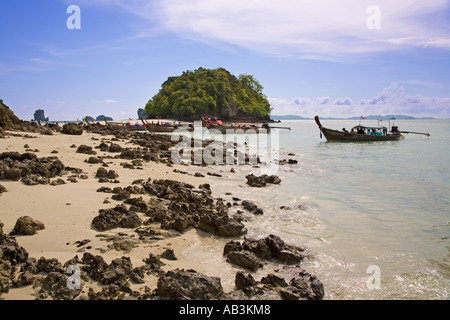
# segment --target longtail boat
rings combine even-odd
[[[352,128],[350,132],[342,130],[335,130],[323,127],[320,121],[318,116],[316,116],[315,120],[320,130],[328,141],[349,141],[353,142],[388,141],[394,141],[405,138],[404,137],[399,130],[398,132],[398,127],[393,126],[389,134],[388,132],[388,128],[384,126],[364,126],[360,124]]]
[[[149,132],[162,133],[169,133],[173,132],[178,129],[183,129],[188,131],[192,131],[194,130],[193,126],[189,125],[187,126],[182,124],[164,123],[159,123],[161,122],[155,123],[148,123],[144,121],[145,120],[141,118],[142,123],[144,124],[146,128]]]
[[[219,130],[222,134],[233,133],[239,134],[240,133],[270,133],[270,127],[264,125],[260,127],[254,124],[248,123],[234,123],[225,125],[221,121],[216,119],[216,123],[213,123],[209,118],[203,118],[202,121],[203,126],[208,129],[212,129]]]

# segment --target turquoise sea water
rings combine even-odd
[[[241,177],[253,170],[250,166],[236,166],[239,175],[228,174],[229,180],[222,179],[218,186],[218,192],[232,191],[233,195],[245,199],[256,201],[264,211],[264,215],[253,218],[246,223],[250,236],[260,237],[272,233],[280,236],[286,241],[311,248],[311,257],[303,263],[305,269],[314,274],[325,284],[327,299],[448,299],[450,295],[450,138],[450,120],[400,120],[394,121],[402,131],[430,132],[430,137],[408,134],[405,139],[395,142],[349,143],[327,142],[319,137],[319,131],[313,120],[284,122],[280,125],[291,127],[292,131],[280,130],[280,159],[297,159],[299,164],[280,166],[277,174],[282,180],[281,184],[257,189],[246,186]],[[324,127],[339,129],[345,127],[349,129],[359,122],[344,120],[322,120]],[[373,286],[379,278],[379,287]],[[367,120],[367,125],[376,124]],[[279,208],[289,206],[289,210]]]

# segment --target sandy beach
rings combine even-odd
[[[42,184],[28,185],[20,181],[1,180],[1,184],[8,190],[0,195],[1,212],[0,217],[5,235],[10,234],[19,218],[26,216],[44,224],[45,228],[32,235],[14,235],[18,244],[28,252],[28,257],[48,262],[55,258],[62,266],[75,257],[80,261],[85,253],[102,257],[108,265],[117,259],[131,262],[133,268],[146,268],[147,273],[137,281],[127,281],[127,290],[134,292],[131,296],[127,294],[120,298],[150,297],[158,285],[158,280],[163,273],[172,270],[193,270],[205,276],[219,278],[224,292],[236,292],[236,272],[249,272],[248,268],[230,263],[223,250],[227,243],[243,239],[242,236],[223,236],[210,232],[210,227],[196,228],[190,226],[180,232],[167,227],[162,228],[162,223],[153,221],[140,211],[136,213],[143,223],[141,231],[151,231],[151,237],[140,236],[137,228],[116,228],[101,231],[93,226],[93,220],[101,209],[110,209],[123,204],[123,199],[113,200],[114,193],[99,192],[99,188],[126,188],[140,181],[172,180],[196,187],[207,184],[214,188],[214,180],[202,175],[196,176],[192,173],[186,173],[186,167],[157,161],[135,161],[116,157],[109,150],[100,151],[101,144],[120,146],[122,150],[140,148],[127,139],[119,139],[112,135],[85,132],[81,135],[71,135],[58,132],[51,135],[6,131],[6,138],[0,139],[1,152],[33,153],[39,158],[56,157],[71,171],[50,180],[62,179],[65,183],[60,185]],[[29,285],[12,285],[0,295],[0,299],[13,300],[52,299],[52,294],[42,294],[42,280],[50,273],[42,271],[31,279]],[[90,292],[97,292],[109,287],[84,274],[81,279],[82,287],[77,293],[76,299],[87,299]],[[253,278],[259,279],[280,267],[280,263],[267,261],[263,268],[252,270]],[[95,175],[100,167],[115,171],[116,178],[102,181]],[[79,146],[90,146],[98,159],[102,159],[101,163],[88,163],[93,155],[77,152]],[[158,273],[148,271],[149,259],[151,255],[158,258]],[[140,194],[142,201],[151,203],[152,195]],[[176,258],[166,257],[166,253],[172,254]],[[16,278],[22,276],[20,271],[15,274]]]

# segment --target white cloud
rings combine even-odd
[[[339,98],[333,102],[335,103],[333,104],[340,105],[350,105],[352,104],[352,100],[349,98]]]
[[[211,44],[216,42],[239,46],[248,49],[278,56],[294,56],[305,59],[338,60],[347,55],[388,51],[414,47],[436,47],[450,49],[450,32],[447,26],[445,12],[450,3],[445,0],[378,0],[374,2],[358,0],[281,0],[277,1],[269,0],[136,0],[97,0],[95,4],[117,6],[152,22],[154,27],[168,30],[186,38]],[[373,13],[366,11],[372,4],[380,8],[380,29],[370,30],[366,24]],[[92,1],[78,0],[90,5]]]
[[[450,97],[441,98],[422,95],[406,95],[404,88],[397,83],[393,83],[383,89],[373,97],[361,100],[359,104],[354,104],[350,98],[338,98],[331,103],[331,97],[321,97],[314,99],[302,97],[294,99],[270,98],[269,101],[273,109],[272,115],[299,115],[307,117],[311,117],[318,115],[329,117],[349,117],[353,116],[378,114],[382,115],[393,114],[402,114],[420,117],[425,116],[431,116],[441,118],[450,118]]]
[[[105,99],[104,102],[109,104],[112,103],[117,103],[117,101],[113,99]]]
[[[350,54],[370,53],[407,48],[412,46],[450,48],[450,32],[445,26],[445,18],[440,23],[437,17],[448,8],[448,0],[395,0],[377,0],[376,4],[380,9],[381,29],[371,31],[367,26],[367,21],[370,17],[366,9],[374,3],[358,0],[282,0],[278,1],[268,0],[189,0],[160,0],[155,2],[128,0],[114,0],[113,2],[135,13],[153,20],[156,16],[162,26],[175,33],[187,38],[210,43],[216,41],[270,54],[282,56],[295,56],[308,59],[337,59]]]
[[[312,103],[312,100],[309,98],[297,98],[294,100],[295,104],[300,105],[306,105]]]
[[[330,97],[319,97],[318,99],[317,97],[317,102],[320,104],[324,105],[325,104],[330,104],[328,103],[332,100],[331,99]]]

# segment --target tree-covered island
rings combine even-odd
[[[243,121],[270,120],[271,107],[263,91],[262,85],[251,75],[242,74],[236,77],[223,68],[211,69],[200,68],[193,71],[184,71],[181,76],[170,77],[163,83],[160,90],[146,105],[144,114],[150,117],[163,116],[172,117],[176,119],[192,121],[199,120],[204,116],[221,118],[226,121]]]

